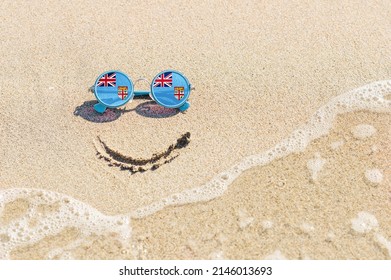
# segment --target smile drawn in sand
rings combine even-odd
[[[108,122],[113,121],[125,112],[130,111],[135,111],[141,115],[154,118],[161,118],[173,116],[180,111],[185,112],[190,106],[187,100],[193,88],[188,81],[180,72],[169,70],[160,73],[155,77],[150,87],[150,91],[134,91],[134,85],[127,75],[119,71],[111,71],[105,72],[99,76],[95,83],[95,85],[88,90],[93,92],[99,103],[87,102],[75,109],[74,114],[92,122]],[[98,136],[98,142],[94,142],[98,158],[107,161],[109,166],[114,166],[118,167],[122,170],[128,170],[133,174],[139,172],[143,172],[147,170],[155,170],[162,165],[170,162],[178,156],[178,153],[172,154],[172,152],[187,146],[190,138],[190,133],[188,132],[177,139],[176,143],[169,146],[165,151],[153,154],[151,158],[146,159],[133,157],[124,155],[119,152],[112,149]],[[118,110],[117,108],[132,100],[134,96],[141,97],[150,96],[157,105],[149,103],[139,105],[136,109],[128,110]],[[136,83],[146,79],[141,77]]]
[[[151,158],[146,159],[140,158],[134,158],[130,156],[127,156],[111,148],[99,137],[97,137],[98,143],[95,143],[96,153],[99,159],[102,159],[108,162],[108,166],[113,166],[118,167],[122,170],[128,170],[133,174],[139,172],[144,172],[148,170],[155,170],[162,165],[169,163],[180,155],[176,151],[179,149],[185,148],[190,142],[190,132],[187,132],[177,139],[176,143],[169,146],[165,151],[158,153],[153,154]]]

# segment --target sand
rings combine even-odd
[[[0,12],[4,28],[0,29],[3,76],[0,80],[0,190],[24,188],[43,190],[66,195],[108,217],[127,214],[170,195],[202,185],[247,156],[266,151],[285,138],[309,119],[317,109],[328,103],[334,97],[374,81],[391,79],[391,36],[390,27],[391,10],[388,1],[339,3],[326,1],[314,3],[301,1],[248,2],[152,1],[119,1],[113,4],[102,1],[72,1],[60,4],[47,1],[33,1],[27,6],[23,1],[5,1]],[[386,113],[357,112],[341,115],[335,122],[330,134],[312,142],[306,150],[246,171],[230,185],[223,195],[210,201],[167,208],[143,219],[131,219],[131,238],[127,245],[120,242],[121,233],[105,234],[100,228],[95,237],[89,229],[74,225],[31,242],[20,243],[6,258],[84,258],[197,259],[220,258],[255,259],[267,257],[345,259],[390,259],[387,243],[391,239],[390,216],[390,113]],[[88,90],[100,73],[111,69],[119,69],[135,80],[142,76],[150,80],[163,69],[175,69],[184,73],[196,89],[190,96],[191,108],[185,113],[168,113],[162,118],[151,117],[142,110],[151,104],[149,100],[137,99],[127,105],[124,111],[114,111],[111,122],[94,122],[89,110],[95,97]],[[176,151],[173,160],[157,169],[133,174],[110,165],[96,155],[99,138],[120,154],[143,159],[164,151],[186,132],[191,132],[190,144]],[[2,206],[0,230],[25,214],[26,199]],[[379,225],[363,235],[352,230],[352,222],[362,212],[371,213]],[[374,126],[376,133],[366,139],[356,139],[350,130],[361,124]],[[383,177],[380,184],[368,182],[364,174],[371,169],[381,170]],[[0,241],[6,243],[10,236],[0,236]],[[141,89],[149,88],[146,82],[137,87]]]
[[[146,259],[173,259],[177,258],[192,259],[215,258],[217,251],[222,258],[235,259],[263,259],[279,250],[287,259],[391,259],[391,252],[376,241],[376,233],[391,238],[391,197],[389,160],[390,146],[390,129],[381,132],[374,138],[357,142],[345,128],[357,124],[368,122],[379,128],[391,122],[390,115],[369,114],[361,112],[340,117],[330,135],[314,141],[303,153],[290,155],[266,166],[254,168],[246,172],[230,186],[227,192],[220,198],[209,202],[169,208],[143,219],[135,220],[133,227],[134,242],[138,245],[137,256]],[[363,232],[354,229],[353,221],[362,210],[376,217],[378,226]],[[326,160],[323,169],[319,171],[317,180],[312,181],[311,173],[305,164],[318,153]],[[365,170],[372,167],[378,167],[388,179],[377,185],[368,184],[365,180]],[[330,143],[344,138],[345,144],[336,151],[329,147]],[[373,144],[377,146],[377,152],[372,151]]]

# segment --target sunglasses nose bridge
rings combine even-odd
[[[150,91],[148,90],[149,91],[144,90],[140,90],[136,91],[135,89],[134,94],[136,96],[146,96],[150,95]],[[149,82],[146,78],[142,77],[138,79],[134,82],[134,88],[136,87],[137,83],[141,82],[142,81],[149,83]]]

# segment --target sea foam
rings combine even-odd
[[[383,174],[381,170],[374,168],[376,169],[367,169],[365,172],[365,177],[368,183],[372,185],[376,185],[380,184],[383,180]]]
[[[377,220],[376,217],[371,214],[367,212],[362,211],[357,214],[357,217],[351,220],[353,230],[359,233],[367,233],[373,230],[374,229],[378,228],[379,225]]]
[[[376,128],[371,125],[367,124],[362,124],[355,126],[351,131],[354,137],[354,138],[362,140],[368,138],[372,136],[377,132]]]
[[[61,256],[66,250],[84,244],[90,235],[105,235],[109,233],[116,233],[118,241],[122,243],[124,248],[127,248],[131,236],[130,217],[125,215],[111,216],[104,215],[97,210],[86,204],[72,198],[68,196],[53,192],[33,189],[8,189],[0,191],[0,214],[3,218],[0,222],[0,259],[8,259],[11,251],[18,247],[33,244],[43,239],[44,237],[59,234],[64,230],[70,228],[75,228],[79,233],[78,239],[64,247],[51,251],[47,257]],[[6,206],[16,201],[21,202],[27,206],[18,216],[13,215],[10,219],[4,222],[4,215],[8,215]],[[64,255],[64,259],[73,257]]]
[[[325,165],[326,161],[325,159],[321,157],[319,153],[316,153],[314,158],[309,160],[307,163],[307,167],[309,170],[311,174],[311,179],[314,183],[318,178],[318,173],[322,170],[324,165]]]

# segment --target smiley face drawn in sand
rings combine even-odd
[[[177,71],[162,71],[154,78],[149,91],[134,91],[134,85],[127,75],[119,71],[109,71],[100,75],[95,82],[95,86],[90,88],[99,102],[89,101],[78,107],[74,110],[74,115],[80,116],[89,121],[101,123],[114,121],[126,112],[135,111],[140,115],[152,118],[166,118],[177,114],[181,111],[185,111],[189,106],[187,100],[190,94],[191,86],[187,79]],[[132,173],[143,172],[147,170],[155,170],[164,164],[169,163],[179,155],[178,150],[187,146],[190,141],[190,132],[186,132],[177,139],[176,143],[169,145],[168,148],[162,151],[153,153],[150,158],[136,158],[126,155],[111,148],[98,136],[95,145],[96,153],[99,159],[105,160],[109,166],[119,167],[122,170],[126,170]],[[154,101],[151,101],[140,104],[134,109],[129,110],[117,108],[124,105],[135,96],[140,98],[151,96]],[[136,83],[140,81],[148,81],[141,77]]]
[[[186,132],[177,139],[176,142],[168,146],[165,150],[153,153],[150,158],[136,158],[129,156],[117,151],[110,147],[98,136],[95,144],[96,154],[98,158],[107,162],[108,166],[120,168],[121,170],[128,171],[132,174],[139,172],[144,172],[148,170],[155,170],[165,164],[169,163],[179,156],[179,150],[188,146],[190,142],[190,132]],[[153,101],[149,101],[138,105],[135,109],[131,110],[114,108],[109,108],[102,114],[97,113],[92,106],[97,103],[94,101],[88,101],[75,109],[74,114],[75,116],[79,116],[89,121],[97,123],[111,122],[116,120],[123,114],[134,110],[140,115],[151,118],[165,118],[173,116],[179,113],[179,110],[174,108],[167,108],[160,106]]]
[[[155,170],[161,166],[161,165],[169,163],[179,156],[178,150],[186,147],[190,142],[190,132],[186,132],[177,139],[176,142],[168,146],[165,150],[155,153],[149,158],[135,158],[131,156],[128,156],[110,147],[98,136],[95,142],[96,155],[100,159],[102,159],[107,162],[108,166],[118,167],[122,170],[131,172],[133,174],[139,172],[144,172],[148,170]],[[92,106],[96,103],[93,101],[89,101],[80,106],[76,109],[74,114],[82,117],[87,120],[98,123],[114,121],[127,111],[126,109],[108,109],[102,114],[96,113]],[[153,102],[145,102],[136,107],[135,111],[141,115],[148,117],[161,118],[171,116],[178,113],[177,109],[164,108]]]
[[[190,132],[187,132],[177,139],[176,143],[170,145],[167,149],[163,151],[158,153],[154,153],[151,158],[134,158],[130,156],[126,156],[120,152],[116,151],[111,148],[98,136],[98,143],[95,144],[95,146],[98,158],[105,160],[108,164],[110,166],[118,167],[122,170],[127,170],[133,174],[139,172],[144,172],[148,170],[155,170],[162,165],[169,163],[177,157],[179,156],[178,150],[186,147],[190,142]]]

